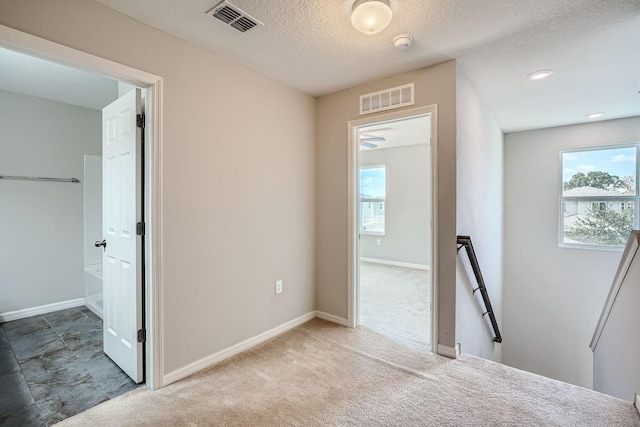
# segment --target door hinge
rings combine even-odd
[[[141,343],[146,342],[146,329],[141,329],[137,331],[137,342]]]
[[[144,128],[145,128],[145,114],[143,113],[141,114],[137,114],[136,117],[136,123],[137,127]]]
[[[136,234],[142,236],[146,235],[145,234],[145,223],[143,222],[137,222],[136,227]]]

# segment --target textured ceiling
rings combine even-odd
[[[243,34],[206,15],[219,0],[191,0],[187,2],[148,0],[97,0],[103,4],[179,38],[196,44],[312,95],[323,95],[365,82],[431,65],[453,58],[458,60],[504,132],[584,122],[586,114],[595,111],[605,111],[604,119],[640,115],[640,0],[391,0],[394,17],[388,28],[376,35],[365,35],[355,30],[350,23],[350,11],[354,0],[234,0],[230,2],[266,24]],[[393,48],[392,37],[403,32],[414,36],[414,44],[402,51]],[[527,73],[544,68],[552,68],[556,73],[547,80],[532,82],[526,79]]]
[[[117,81],[102,77],[5,49],[0,49],[0,89],[74,105],[94,109],[101,109],[117,98],[118,90]]]

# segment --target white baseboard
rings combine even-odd
[[[248,350],[270,339],[288,331],[316,317],[316,312],[312,311],[298,318],[292,320],[263,333],[196,361],[190,364],[165,375],[162,382],[163,387],[175,382],[206,368],[210,367],[244,351]]]
[[[454,348],[438,344],[437,347],[437,354],[454,359],[459,355],[460,355],[460,347],[458,343]]]
[[[81,306],[85,304],[85,298],[79,298],[77,299],[69,300],[40,306],[23,309],[4,313],[0,313],[0,323],[21,319],[37,315],[44,314],[60,310]]]
[[[348,320],[331,314],[319,311],[316,311],[316,317],[331,322],[344,326],[348,326]]]
[[[638,413],[640,414],[640,395],[637,393],[635,393],[634,396],[634,405]]]
[[[360,260],[361,261],[380,264],[410,268],[424,270],[430,270],[430,266],[422,264],[408,263],[392,261],[370,258],[361,257]]]

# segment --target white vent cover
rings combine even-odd
[[[229,25],[239,31],[244,33],[259,25],[264,25],[264,24],[232,4],[227,1],[223,1],[207,12],[207,15],[212,16]]]
[[[414,83],[409,84],[388,89],[382,91],[374,92],[363,95],[360,96],[360,115],[362,115],[393,109],[405,106],[414,105]]]

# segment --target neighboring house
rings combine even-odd
[[[565,218],[575,216],[580,216],[587,215],[591,212],[610,210],[614,210],[621,213],[624,209],[634,210],[634,203],[630,201],[615,199],[627,194],[616,191],[607,190],[590,187],[584,187],[578,187],[563,191],[563,198],[576,198],[567,200],[563,204],[563,213]],[[565,219],[565,229],[569,222]]]
[[[621,213],[627,210],[633,212],[635,208],[634,202],[620,196],[629,196],[622,192],[585,186],[562,191],[562,196],[563,218],[562,225],[564,232],[564,237],[563,242],[573,244],[597,244],[597,241],[590,238],[580,238],[575,235],[576,226],[583,224],[579,221],[594,213],[609,211],[613,211]]]

